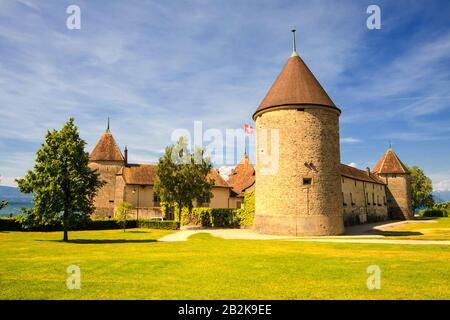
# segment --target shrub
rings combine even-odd
[[[235,227],[239,225],[238,220],[236,216],[236,209],[222,208],[193,208],[190,216],[187,209],[182,211],[182,217],[181,221],[182,225],[189,224],[200,225],[204,227]]]
[[[443,202],[437,203],[433,206],[433,209],[441,209],[450,210],[450,203],[448,200],[447,202]]]
[[[3,231],[20,231],[23,229],[20,220],[16,217],[10,218],[2,217],[0,219],[0,230]]]
[[[255,208],[255,196],[254,192],[246,192],[244,198],[244,207],[239,209],[236,209],[236,215],[238,222],[239,225],[244,227],[253,225]]]
[[[448,211],[444,209],[440,209],[434,208],[430,209],[420,210],[420,216],[427,217],[448,217]]]
[[[23,217],[17,216],[18,217],[6,218],[0,218],[0,231],[62,231],[63,229],[61,223],[55,223],[44,225],[39,225],[31,224],[27,223]],[[123,225],[116,220],[112,219],[97,219],[93,220],[89,219],[88,221],[82,222],[71,228],[71,230],[99,230],[118,229],[123,228]],[[127,221],[127,228],[136,228],[136,221],[132,220],[133,221]]]
[[[168,230],[178,230],[180,227],[180,222],[176,221],[172,221],[166,220],[163,221],[159,220],[140,220],[137,224],[138,227],[141,228],[161,229]]]

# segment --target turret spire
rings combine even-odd
[[[296,34],[295,36],[296,29],[294,25],[291,30],[291,31],[293,35],[293,53],[292,51],[291,57],[294,56],[298,56],[298,54],[296,50]]]

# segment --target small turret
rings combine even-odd
[[[101,136],[98,142],[89,157],[89,167],[98,171],[100,179],[107,183],[99,190],[95,200],[95,208],[94,216],[99,217],[108,217],[113,216],[115,203],[115,191],[116,175],[124,166],[127,161],[127,149],[124,150],[125,154],[125,158],[122,154],[110,130],[110,122],[108,116],[108,122],[106,130]]]
[[[407,167],[399,158],[390,147],[380,159],[372,171],[372,173],[376,174],[386,182],[387,186],[387,192],[388,210],[391,218],[404,220],[405,219],[411,219],[413,216],[412,200],[411,181],[411,175]]]

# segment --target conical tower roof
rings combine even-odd
[[[97,161],[124,161],[124,158],[112,134],[109,129],[109,124],[107,129],[102,135],[97,144],[93,150],[90,155],[90,160]]]
[[[283,106],[300,105],[318,105],[338,109],[310,70],[298,54],[294,51],[279,75],[254,114],[253,119],[255,120],[257,116],[271,108]]]
[[[405,174],[409,173],[408,168],[402,162],[399,158],[390,147],[385,154],[381,158],[371,172],[381,174]]]

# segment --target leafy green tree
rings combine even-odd
[[[209,202],[212,195],[211,191],[214,181],[210,181],[207,176],[212,168],[209,158],[204,157],[204,150],[197,147],[193,153],[189,152],[186,141],[182,136],[176,144],[166,147],[164,155],[159,160],[155,185],[155,191],[159,194],[161,201],[167,203],[178,210],[178,220],[181,217],[183,208],[188,208],[191,213],[194,201],[198,203]]]
[[[84,150],[86,142],[80,138],[77,127],[73,124],[75,119],[71,118],[60,131],[54,130],[47,132],[44,142],[36,154],[34,169],[29,171],[25,177],[17,180],[20,192],[33,193],[34,208],[26,217],[35,225],[44,225],[58,222],[62,224],[64,232],[63,240],[68,242],[68,232],[69,228],[80,222],[88,220],[90,215],[95,210],[93,200],[99,188],[105,184],[99,178],[99,174],[88,166],[89,156]]]
[[[127,219],[127,215],[130,209],[132,209],[132,204],[128,202],[124,201],[120,203],[115,207],[115,219],[122,223],[124,232],[126,231]]]
[[[414,209],[423,208],[423,207],[430,208],[434,207],[434,200],[432,194],[433,189],[432,186],[432,182],[430,178],[426,176],[423,170],[417,166],[413,166],[409,168],[412,178],[411,182],[412,190],[412,204]]]
[[[8,201],[4,200],[3,200],[1,201],[0,202],[0,210],[4,208],[8,205]]]

